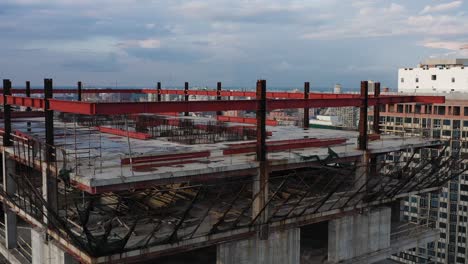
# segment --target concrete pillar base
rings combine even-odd
[[[36,228],[32,228],[31,231],[32,260],[32,264],[40,264],[44,263],[55,264],[78,264],[79,262],[77,261],[70,255],[57,246],[51,241],[47,242],[45,233],[43,230]]]
[[[300,263],[300,229],[296,228],[283,231],[274,232],[270,233],[268,240],[261,240],[257,238],[253,238],[237,241],[230,242],[218,245],[217,250],[217,264],[295,264]]]
[[[390,247],[391,217],[391,209],[386,207],[372,209],[362,213],[336,219],[329,222],[328,253],[328,262],[335,263],[344,261],[371,254],[380,251],[384,251]],[[382,254],[384,260],[389,254]]]
[[[15,160],[10,157],[4,150],[2,154],[3,180],[3,188],[5,192],[9,195],[13,197],[15,194],[17,188],[16,183],[14,179],[15,169]],[[17,247],[17,217],[15,213],[11,211],[9,207],[5,203],[3,207],[4,213],[5,235],[5,244],[7,249],[13,249]]]

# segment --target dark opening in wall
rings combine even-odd
[[[301,263],[323,263],[327,260],[328,252],[328,221],[324,221],[318,223],[301,227],[301,236],[300,240],[301,250]]]

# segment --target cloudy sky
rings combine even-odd
[[[43,78],[51,77],[56,85],[72,85],[80,79],[88,85],[151,86],[158,80],[169,86],[182,86],[184,81],[189,81],[191,85],[212,86],[219,80],[226,86],[254,86],[256,79],[265,78],[269,86],[282,87],[300,86],[305,81],[310,81],[313,87],[330,87],[336,82],[348,87],[357,87],[361,79],[379,80],[385,85],[395,88],[398,66],[413,66],[429,56],[468,57],[468,50],[459,49],[468,44],[468,4],[463,1],[429,0],[400,1],[374,0],[206,0],[202,1],[154,0],[0,0],[0,78],[7,78],[22,86],[25,80],[31,80],[35,86],[41,84]]]

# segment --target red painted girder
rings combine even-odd
[[[266,143],[266,147],[268,152],[274,152],[293,149],[298,149],[316,147],[322,147],[345,143],[347,139],[343,138],[334,138],[332,139],[301,139],[278,141],[270,141]],[[223,155],[241,154],[246,153],[251,153],[256,151],[256,147],[255,143],[242,143],[238,144],[234,144],[230,145],[228,149],[223,150]]]
[[[30,107],[40,109],[44,109],[45,103],[44,99],[36,98],[25,97],[15,96],[6,96],[7,104],[13,105],[20,106]],[[0,97],[1,98],[0,100],[2,104],[4,102],[3,97]]]
[[[145,89],[120,89],[106,88],[104,89],[82,89],[82,93],[131,93],[129,94],[138,93],[146,93],[142,91]],[[72,94],[77,93],[77,89],[53,89],[53,93],[56,94]],[[26,93],[26,89],[12,89],[12,94],[24,94]],[[41,89],[32,89],[30,90],[31,94],[43,94],[45,90]],[[2,92],[2,89],[0,89],[0,92]]]
[[[12,112],[11,115],[12,118],[27,118],[38,117],[42,117],[44,116],[44,112],[40,111],[21,112],[16,111],[14,112]],[[4,112],[0,113],[0,118],[3,118],[3,113]]]
[[[165,154],[157,155],[143,156],[133,157],[130,162],[130,158],[125,158],[121,159],[121,164],[123,165],[127,165],[133,163],[133,164],[148,163],[155,162],[168,161],[179,160],[197,158],[205,158],[210,156],[210,151],[203,151],[199,152],[178,153],[174,154]]]
[[[115,135],[122,136],[127,136],[127,134],[129,138],[131,138],[143,140],[147,140],[152,138],[152,135],[145,133],[131,131],[127,131],[115,128],[105,127],[97,127],[97,129],[101,132]]]
[[[139,102],[99,103],[84,102],[50,99],[50,109],[55,111],[91,115],[101,114],[108,115],[147,113],[182,112],[203,112],[218,111],[241,110],[255,110],[257,105],[257,100],[206,101],[146,102]],[[267,100],[267,110],[284,109],[309,108],[334,107],[357,106],[361,105],[362,98],[345,98],[340,99],[289,99]],[[383,96],[378,98],[369,98],[368,102],[370,106],[381,104],[410,103],[412,102],[427,103],[445,103],[445,97],[441,96]],[[6,96],[8,104],[22,106],[44,109],[44,99],[13,96]],[[0,96],[0,104],[4,98]]]
[[[108,88],[104,89],[82,89],[82,94],[91,93],[111,93],[134,94],[156,94],[158,93],[157,89],[119,89]],[[304,98],[304,94],[300,92],[267,92],[267,98],[301,99]],[[319,99],[344,98],[352,98],[359,97],[359,94],[342,94],[320,93],[310,93],[308,98]],[[253,91],[221,91],[221,96],[251,97],[254,98],[257,94]],[[187,94],[192,95],[217,96],[217,90],[189,90]],[[163,89],[160,94],[184,95],[184,90],[176,89]],[[77,93],[77,89],[54,89],[54,94],[72,94]],[[12,89],[12,94],[25,94],[25,89]],[[31,89],[31,94],[43,94],[45,90],[41,89]]]
[[[227,122],[241,123],[252,124],[256,124],[257,120],[256,118],[239,117],[235,116],[218,116],[216,117],[218,121]],[[266,120],[266,125],[271,126],[277,126],[278,124],[279,123],[275,120],[269,119]]]

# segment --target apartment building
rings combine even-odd
[[[447,141],[447,146],[442,150],[444,157],[459,157],[465,160],[468,156],[468,71],[466,67],[468,60],[464,59],[454,59],[452,60],[429,60],[422,63],[416,68],[405,68],[399,69],[399,76],[398,93],[445,94],[446,103],[430,105],[416,104],[403,104],[387,105],[381,109],[380,126],[382,133],[394,134],[404,136],[411,136],[430,137]],[[468,168],[464,163],[450,169],[454,178],[444,187],[440,193],[433,193],[409,197],[404,203],[404,218],[412,222],[423,224],[428,221],[435,221],[441,232],[439,240],[424,247],[401,253],[393,258],[404,263],[468,263],[466,238],[467,240],[468,212],[468,173],[463,171]],[[401,155],[389,155],[386,159],[390,162],[406,162],[412,159],[420,160],[422,166],[430,166],[430,160],[440,154],[441,150],[429,149],[424,149],[413,153],[409,151]]]

